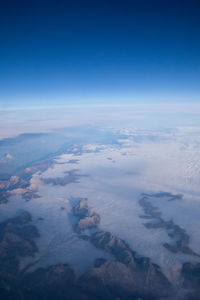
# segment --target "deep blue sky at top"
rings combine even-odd
[[[102,0],[84,1],[69,0],[1,1],[0,8],[0,105],[21,105],[89,103],[103,103],[107,101],[111,103],[117,103],[158,100],[167,101],[189,101],[193,100],[198,101],[200,94],[200,1],[186,0],[124,0],[106,1]]]

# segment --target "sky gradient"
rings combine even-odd
[[[160,101],[165,102],[200,101],[200,1],[173,0],[121,1],[36,1],[8,1],[1,4],[0,17],[0,107],[11,106],[24,106],[76,104],[99,104],[110,103],[115,104]]]

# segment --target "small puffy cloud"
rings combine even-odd
[[[7,159],[13,159],[13,156],[12,155],[8,153],[6,156]]]
[[[40,176],[37,174],[33,174],[33,175],[30,181],[30,186],[27,188],[32,191],[37,191],[38,189],[38,187],[41,183]]]

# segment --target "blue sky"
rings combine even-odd
[[[94,104],[115,103],[119,104],[156,101],[167,102],[173,101],[180,102],[199,101],[200,91],[200,1],[159,0],[137,1],[132,0],[114,1],[51,1],[8,1],[1,5],[0,16],[0,106],[26,106],[69,104]]]

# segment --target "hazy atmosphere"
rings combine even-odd
[[[5,300],[139,300],[200,300],[200,295],[200,170],[200,23],[199,18],[200,8],[199,1],[48,1],[9,1],[1,5],[0,14],[0,248],[0,299]]]

